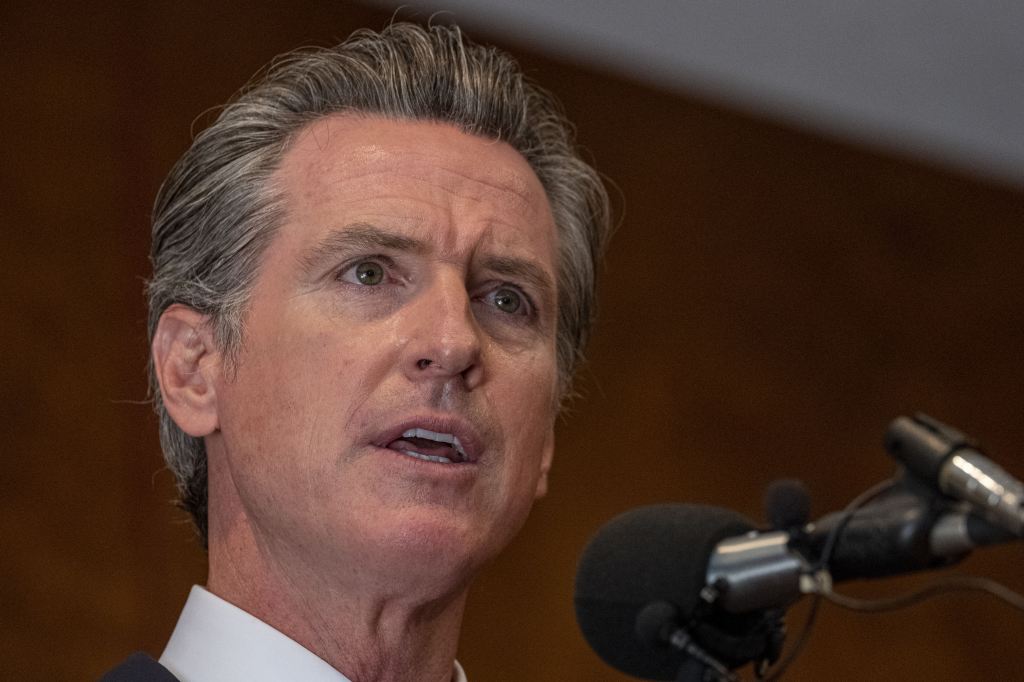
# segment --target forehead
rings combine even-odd
[[[298,132],[283,157],[274,179],[283,186],[290,211],[379,211],[391,220],[418,222],[440,213],[457,218],[473,218],[472,214],[490,212],[489,220],[519,229],[528,224],[554,230],[549,203],[541,183],[525,159],[507,143],[469,135],[448,124],[426,121],[396,120],[336,113],[313,122]]]

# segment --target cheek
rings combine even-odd
[[[556,386],[553,362],[540,362],[518,366],[517,371],[510,373],[510,383],[495,398],[493,404],[498,407],[506,434],[513,440],[510,454],[513,458],[512,467],[517,473],[517,477],[534,480],[538,474],[545,447],[548,443],[554,424],[554,402]]]
[[[346,449],[346,414],[351,412],[351,400],[359,400],[357,383],[341,383],[340,379],[351,376],[359,370],[347,349],[324,335],[313,335],[300,340],[281,334],[276,344],[252,345],[240,361],[235,381],[226,387],[228,412],[221,424],[226,463],[241,502],[257,526],[274,530],[282,538],[315,531],[305,527],[316,509],[323,507],[336,483],[339,462]]]
[[[282,333],[273,338],[275,342],[249,345],[241,358],[234,377],[223,389],[226,415],[221,425],[227,443],[234,457],[245,457],[252,466],[272,470],[280,474],[303,463],[309,465],[330,455],[325,450],[331,442],[337,448],[336,436],[343,426],[351,399],[358,399],[359,382],[350,380],[359,372],[355,360],[356,352],[328,334],[313,334],[303,337]]]

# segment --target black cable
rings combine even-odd
[[[1024,612],[1024,596],[989,578],[965,575],[951,575],[935,580],[921,588],[905,594],[873,600],[865,600],[837,593],[828,588],[819,595],[842,608],[864,612],[884,612],[908,607],[943,594],[964,591],[980,591],[1000,599],[1008,605]]]
[[[820,557],[814,566],[814,570],[828,570],[828,565],[840,534],[846,527],[856,511],[877,497],[891,489],[899,482],[896,478],[884,480],[874,485],[859,495],[844,508],[839,521],[830,531]]]
[[[826,570],[839,536],[852,518],[856,511],[880,495],[889,490],[897,483],[897,479],[886,479],[872,486],[860,494],[845,507],[839,521],[830,531],[825,543],[821,556],[812,568],[814,573]],[[812,629],[816,621],[823,594],[830,591],[830,580],[823,582],[819,580],[820,589],[814,596],[809,612],[796,641],[784,658],[765,674],[764,682],[773,682],[779,679],[803,650],[809,640]]]
[[[766,682],[778,681],[803,650],[808,642],[823,599],[847,609],[865,612],[884,612],[908,607],[942,594],[961,591],[979,591],[994,596],[1013,608],[1024,611],[1024,596],[989,578],[961,575],[946,576],[910,593],[876,600],[864,600],[841,594],[833,591],[831,581],[827,574],[829,563],[840,535],[853,517],[856,511],[894,487],[899,481],[893,477],[874,485],[859,495],[844,508],[837,523],[830,530],[819,558],[812,567],[812,576],[816,578],[818,583],[807,617],[796,640],[785,657],[777,664],[763,674],[757,673],[757,678]]]
[[[768,670],[765,677],[760,677],[767,682],[773,682],[780,679],[783,674],[802,651],[809,639],[819,611],[822,599],[820,594],[816,594],[812,599],[809,611],[796,641],[785,658],[772,669]]]

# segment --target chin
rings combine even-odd
[[[392,579],[399,583],[411,581],[438,592],[459,591],[465,589],[481,568],[497,556],[511,538],[505,538],[502,529],[487,528],[465,523],[464,519],[452,518],[450,514],[429,515],[420,510],[379,536],[375,551],[378,555],[378,565],[394,575]]]

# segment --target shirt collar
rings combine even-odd
[[[275,682],[298,679],[307,682],[352,682],[309,650],[262,621],[199,586],[193,586],[176,626],[159,661],[182,682]],[[455,661],[452,682],[467,682],[461,666]]]

